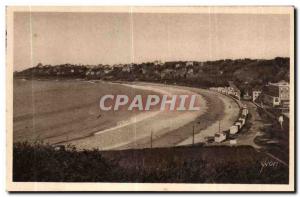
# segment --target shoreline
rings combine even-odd
[[[81,139],[91,135],[97,131],[113,127],[121,123],[127,118],[132,117],[142,112],[137,111],[131,113],[126,110],[121,110],[117,112],[111,111],[104,114],[99,111],[99,99],[102,94],[127,94],[132,96],[136,94],[146,95],[155,93],[150,91],[140,90],[133,91],[130,87],[126,87],[116,84],[101,82],[93,82],[72,80],[59,82],[51,80],[43,81],[34,80],[30,81],[15,80],[14,95],[14,114],[13,118],[14,124],[13,133],[14,131],[14,141],[43,141],[44,143],[57,144],[69,141],[75,139]]]
[[[173,111],[170,113],[163,111],[159,111],[157,114],[151,115],[139,121],[131,122],[131,124],[126,124],[121,126],[108,129],[111,132],[106,132],[102,133],[101,131],[97,132],[96,135],[91,136],[81,140],[69,141],[68,143],[77,147],[81,149],[85,149],[96,148],[103,150],[120,149],[137,148],[137,143],[141,140],[150,136],[152,131],[154,136],[164,135],[162,134],[170,133],[174,130],[179,128],[187,124],[195,119],[200,115],[206,112],[205,102],[200,95],[187,90],[166,86],[167,87],[156,86],[152,84],[148,84],[132,83],[125,83],[126,86],[145,89],[156,92],[162,93],[168,92],[168,94],[175,94],[179,92],[190,93],[197,94],[197,98],[201,100],[202,107],[202,111],[193,111],[179,112]],[[136,116],[140,116],[140,114]]]
[[[53,144],[75,145],[78,149],[90,149],[97,148],[103,150],[137,149],[150,147],[150,140],[151,132],[153,132],[153,147],[174,147],[180,145],[187,145],[191,144],[191,137],[192,127],[195,122],[200,121],[201,124],[195,126],[195,143],[200,143],[199,133],[206,130],[211,130],[207,133],[207,137],[215,134],[214,133],[212,125],[225,116],[233,116],[235,115],[230,113],[226,115],[222,112],[227,109],[223,106],[225,101],[219,98],[220,95],[216,96],[214,92],[204,89],[190,87],[177,85],[169,85],[157,83],[141,82],[125,82],[115,81],[117,82],[98,80],[79,80],[86,83],[96,84],[103,83],[112,85],[117,84],[121,86],[125,86],[129,88],[133,88],[134,93],[137,89],[162,94],[169,94],[169,95],[181,93],[197,94],[201,102],[202,107],[200,112],[190,112],[180,113],[176,112],[168,113],[163,113],[160,111],[153,111],[137,114],[118,122],[113,126],[97,130],[97,128],[91,129],[95,131],[87,135],[77,138],[70,132],[71,139],[67,137],[67,139]],[[231,98],[227,98],[227,103]],[[121,135],[129,135],[126,137]]]
[[[205,137],[214,136],[215,133],[218,132],[218,128],[216,128],[216,124],[218,124],[218,120],[225,121],[222,130],[230,129],[229,128],[239,115],[239,107],[235,101],[230,97],[225,96],[209,90],[197,88],[181,86],[173,85],[166,85],[169,87],[178,88],[188,90],[199,94],[203,97],[207,104],[207,108],[205,112],[199,116],[194,120],[173,131],[161,136],[158,136],[157,139],[153,139],[152,143],[153,147],[172,147],[190,145],[192,144],[192,137],[193,124],[195,127],[195,143],[203,143],[203,140]],[[138,143],[123,147],[125,149],[130,149],[135,148],[139,149],[144,148],[148,148],[151,146],[149,138],[142,140]],[[154,85],[159,87],[164,86],[164,84],[142,83],[146,85],[149,84]],[[200,122],[199,124],[195,124],[195,122]],[[203,133],[205,134],[203,137]]]
[[[237,105],[233,98],[226,96],[227,95],[218,94],[218,98],[220,98],[222,103],[223,103],[224,108],[223,113],[220,118],[216,119],[214,123],[210,125],[209,125],[204,129],[200,130],[199,132],[195,134],[194,138],[194,142],[197,143],[204,143],[205,141],[205,137],[213,137],[215,133],[219,132],[219,128],[221,132],[227,130],[231,127],[238,117],[239,115],[239,107],[234,107],[232,106]],[[189,138],[181,142],[176,145],[177,146],[189,145],[192,140],[192,137]]]

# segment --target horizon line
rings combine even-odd
[[[45,64],[41,62],[37,63],[36,65],[32,65],[27,68],[20,70],[13,70],[16,71],[22,71],[31,68],[37,67],[39,65],[37,64],[42,64],[44,66],[48,65],[51,66],[56,66],[69,64],[74,65],[80,66],[78,65],[85,66],[100,66],[98,65],[106,66],[110,66],[112,67],[116,65],[122,65],[137,64],[141,64],[159,62],[165,63],[170,62],[212,62],[230,60],[268,60],[272,60],[278,58],[289,58],[291,57],[283,56],[276,56],[272,58],[234,58],[236,59],[229,58],[210,60],[171,60],[165,61],[161,60],[157,60],[142,62],[123,63],[107,64],[100,63],[96,64],[92,64],[76,63],[69,63],[69,62],[57,64]]]

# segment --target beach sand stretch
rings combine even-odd
[[[80,139],[68,141],[61,144],[69,144],[74,145],[79,149],[91,149],[96,148],[102,150],[115,150],[139,148],[158,147],[168,147],[191,144],[191,139],[192,129],[194,126],[195,138],[195,142],[202,142],[206,136],[213,136],[218,130],[220,120],[223,130],[228,129],[236,119],[238,117],[239,109],[236,103],[230,98],[211,91],[202,89],[149,83],[137,83],[125,84],[124,82],[123,86],[130,87],[136,89],[151,91],[166,95],[196,94],[199,103],[201,103],[201,108],[197,111],[157,111],[141,113],[128,119],[113,127],[97,131],[93,135]]]

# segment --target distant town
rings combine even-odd
[[[208,88],[213,91],[216,91],[222,94],[230,96],[238,102],[241,109],[239,120],[234,123],[229,130],[216,133],[214,137],[214,141],[219,143],[225,141],[229,135],[233,135],[241,131],[247,121],[248,107],[253,104],[262,110],[275,121],[282,119],[288,129],[289,109],[289,83],[287,82],[289,78],[289,58],[284,58],[278,57],[271,60],[255,60],[249,59],[229,60],[231,59],[224,60],[201,62],[190,61],[170,62],[155,61],[146,63],[136,64],[100,65],[78,65],[66,64],[53,66],[51,65],[44,65],[40,63],[35,67],[27,69],[23,71],[14,73],[15,77],[45,79],[57,79],[55,80],[68,79],[103,80],[114,81],[143,81],[170,84],[183,85]]]
[[[142,81],[155,82],[169,84],[185,85],[216,89],[222,93],[229,94],[240,100],[251,100],[261,107],[270,109],[274,109],[288,115],[289,99],[289,58],[278,57],[270,60],[250,59],[243,59],[233,60],[229,59],[214,61],[199,62],[193,61],[181,61],[167,62],[157,61],[138,64],[96,65],[75,65],[71,64],[53,65],[44,65],[40,62],[37,66],[18,72],[13,73],[15,77],[28,78],[40,78],[65,79],[72,78],[92,80],[127,81]]]

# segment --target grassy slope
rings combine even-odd
[[[41,181],[88,182],[155,182],[184,183],[288,183],[288,169],[281,165],[271,168],[266,168],[260,173],[261,167],[260,162],[271,159],[261,153],[256,152],[253,148],[247,146],[233,147],[202,147],[198,146],[192,147],[163,148],[101,152],[96,150],[79,152],[73,149],[55,151],[51,146],[25,143],[16,143],[14,146],[13,177],[14,181]]]

